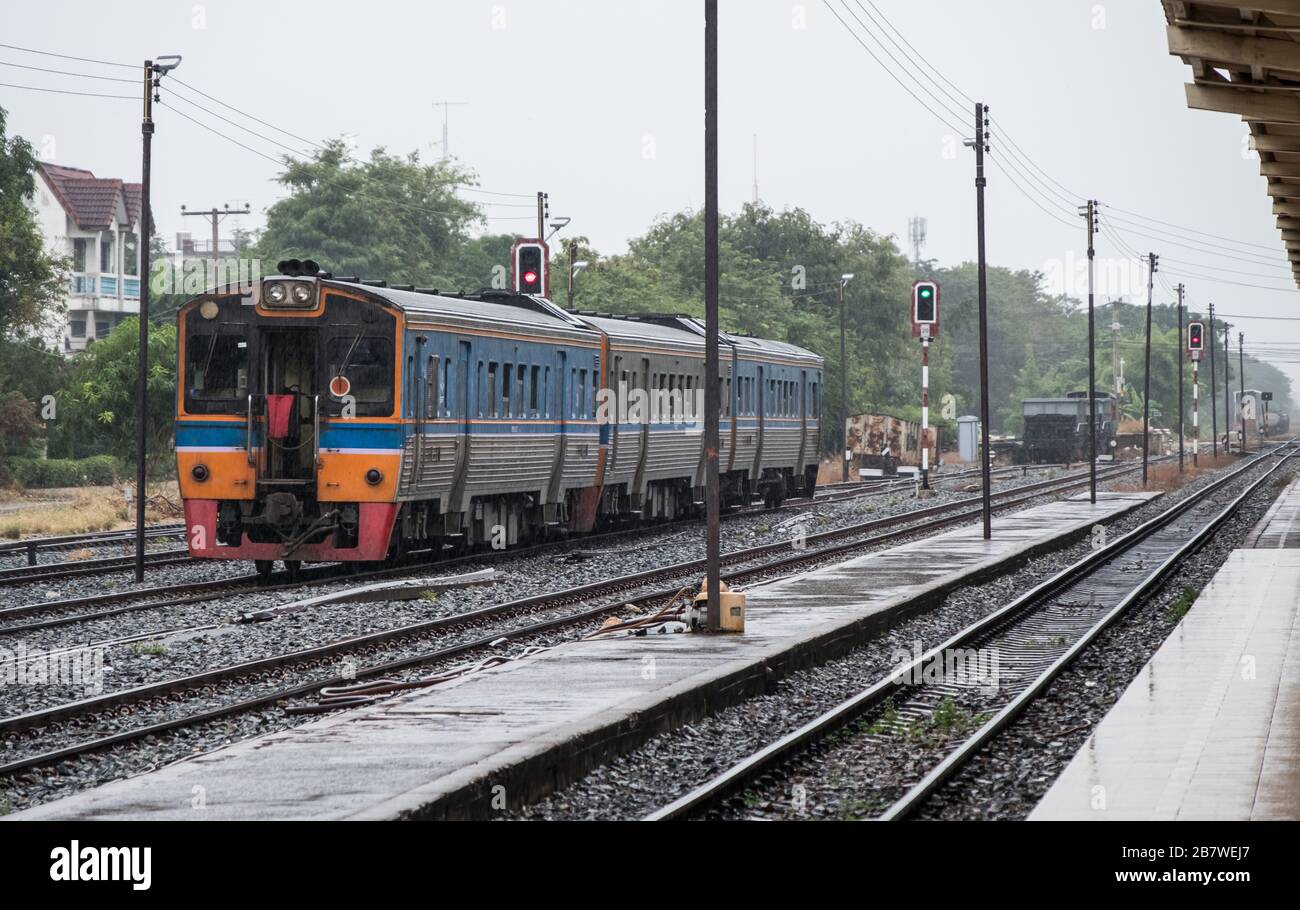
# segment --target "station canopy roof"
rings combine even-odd
[[[1259,153],[1261,173],[1267,180],[1272,207],[1295,279],[1300,285],[1300,0],[1198,0],[1194,2],[1162,1],[1166,16],[1169,51],[1191,67],[1193,80],[1185,89],[1189,108],[1238,114],[1248,124],[1253,148]]]

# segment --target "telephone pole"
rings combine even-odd
[[[545,222],[546,218],[549,214],[549,194],[538,190],[537,195],[537,240],[543,243],[546,237],[545,228]]]
[[[1224,381],[1225,387],[1225,452],[1230,455],[1232,451],[1230,437],[1232,422],[1231,418],[1230,393],[1230,337],[1229,333],[1230,325],[1225,322],[1223,326],[1224,331],[1225,365]]]
[[[219,224],[227,215],[246,215],[251,214],[251,209],[247,204],[241,209],[231,209],[228,204],[219,209],[215,207],[208,210],[188,210],[185,205],[181,205],[181,213],[183,217],[195,216],[210,219],[211,238],[210,255],[214,265],[214,276],[216,269],[216,262],[219,258]]]
[[[1214,305],[1211,301],[1209,305],[1209,361],[1211,385],[1212,441],[1212,455],[1217,459],[1218,448],[1217,441],[1217,383],[1214,359],[1214,354],[1216,334],[1215,328]]]
[[[1144,388],[1143,415],[1143,450],[1142,483],[1145,488],[1148,482],[1149,453],[1150,375],[1153,292],[1154,275],[1157,270],[1158,256],[1153,253],[1148,253],[1148,296],[1146,314]]]
[[[974,145],[976,160],[976,174],[978,258],[978,323],[980,370],[980,393],[982,452],[981,457],[983,536],[986,540],[991,539],[990,412],[989,404],[987,286],[985,234],[985,191],[984,154],[988,149],[988,108],[981,103],[975,103],[975,135],[968,143]]]
[[[1241,434],[1241,441],[1240,450],[1243,456],[1246,452],[1248,440],[1247,435],[1244,390],[1244,332],[1239,332],[1239,382],[1240,386],[1239,397],[1239,403]]]
[[[1096,439],[1095,341],[1094,318],[1094,268],[1095,260],[1094,235],[1096,228],[1096,212],[1097,202],[1090,199],[1081,213],[1086,218],[1087,234],[1088,278],[1088,376],[1089,428],[1089,482],[1090,502],[1095,505],[1096,501],[1096,466],[1097,462]]]
[[[720,630],[722,625],[720,601],[720,530],[719,413],[720,409],[719,286],[718,89],[718,0],[705,0],[705,211],[704,215],[706,335],[705,362],[705,416],[704,439],[705,463],[707,626],[711,630]]]
[[[152,231],[151,214],[151,142],[156,127],[153,118],[153,104],[157,99],[162,78],[182,63],[179,55],[168,55],[143,62],[142,165],[141,239],[140,248],[141,261],[136,389],[135,404],[136,510],[134,573],[137,582],[143,582],[145,571],[146,466],[148,408],[148,393],[147,388],[148,368],[150,257]]]
[[[1179,438],[1179,472],[1183,473],[1184,467],[1185,430],[1184,423],[1184,372],[1182,352],[1181,348],[1177,353],[1178,378]],[[1183,342],[1184,333],[1183,326],[1183,311],[1184,285],[1180,282],[1177,286],[1178,301],[1177,306],[1178,311],[1179,343],[1180,349]]]

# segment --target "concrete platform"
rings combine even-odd
[[[1300,820],[1300,552],[1276,542],[1295,536],[1285,531],[1261,539],[1275,541],[1271,549],[1236,549],[1181,622],[1089,738],[1030,816],[1031,820],[1089,819],[1142,820]],[[1275,529],[1291,522],[1280,509],[1271,523]]]
[[[1300,548],[1300,479],[1291,483],[1275,502],[1246,539],[1245,546],[1253,548]]]
[[[521,805],[566,784],[612,755],[631,750],[654,735],[765,690],[772,678],[829,658],[948,592],[1140,505],[1155,494],[1102,494],[1095,506],[1078,497],[995,518],[993,541],[984,541],[978,524],[751,589],[745,636],[669,634],[568,643],[538,656],[312,722],[289,731],[265,735],[88,792],[10,815],[4,819],[355,819],[484,817],[503,807]],[[191,808],[199,791],[207,808]]]

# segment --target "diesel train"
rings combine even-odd
[[[309,264],[290,262],[249,287],[220,287],[186,302],[178,312],[179,367],[175,450],[190,552],[194,557],[253,560],[264,575],[281,559],[292,573],[305,561],[379,562],[411,549],[462,550],[486,543],[498,547],[612,526],[680,518],[702,509],[704,476],[703,419],[704,327],[686,316],[617,317],[570,312],[544,298],[503,291],[456,294],[333,277]],[[816,481],[824,361],[817,354],[782,342],[725,333],[721,339],[721,490],[724,506],[761,500],[774,507],[791,495],[811,495]]]

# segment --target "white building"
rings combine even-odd
[[[90,171],[44,163],[38,165],[40,176],[32,202],[38,224],[50,253],[72,260],[62,344],[64,352],[78,352],[97,339],[106,337],[121,320],[139,312],[140,260],[141,184],[95,177]]]

